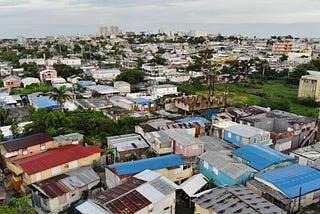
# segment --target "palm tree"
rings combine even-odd
[[[67,90],[66,91],[65,86],[61,86],[60,88],[53,88],[53,92],[50,96],[50,98],[58,102],[61,106],[67,101],[72,100],[72,95],[67,93],[66,94]]]

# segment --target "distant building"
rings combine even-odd
[[[105,37],[107,37],[109,34],[107,26],[101,26],[100,29],[100,36]]]
[[[52,79],[57,78],[57,71],[53,69],[49,68],[41,71],[40,72],[40,78],[41,82],[45,83],[46,84],[51,84]]]
[[[287,54],[287,53],[292,51],[293,44],[289,42],[277,42],[273,44],[272,48],[272,52],[274,55],[278,55]]]
[[[121,92],[119,93],[124,95],[131,92],[131,87],[130,83],[128,83],[124,81],[115,81],[114,84],[114,88],[118,89]]]
[[[17,76],[11,76],[13,75],[5,77],[2,81],[3,81],[3,86],[6,88],[20,88],[21,84],[21,78]]]

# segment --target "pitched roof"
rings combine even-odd
[[[108,165],[108,168],[115,172],[116,174],[120,176],[129,175],[135,174],[143,171],[147,169],[153,170],[171,167],[183,165],[184,163],[180,156],[175,154],[170,154],[172,155],[166,155],[158,157],[144,159],[133,161]]]
[[[201,195],[192,201],[197,204],[201,207],[205,209],[212,210],[216,213],[258,213],[256,214],[265,213],[284,213],[284,211],[270,202],[254,193],[250,190],[241,185],[234,185],[228,186],[218,187],[208,191],[203,194],[198,194]]]
[[[32,174],[64,164],[82,158],[98,153],[105,151],[97,146],[90,146],[86,147],[79,145],[67,145],[56,149],[52,150],[42,153],[28,157],[13,161],[14,164],[19,165],[28,175]]]
[[[100,179],[99,177],[93,170],[90,166],[85,166],[87,167],[82,167],[71,172],[64,174],[58,175],[53,177],[37,183],[32,185],[36,188],[40,189],[50,198],[54,198],[62,195],[75,189],[79,189],[82,187]]]
[[[295,158],[277,151],[266,146],[249,144],[233,151],[233,153],[241,158],[246,160],[249,161],[248,165],[258,170],[262,170],[274,164],[277,164],[289,161],[290,162],[294,163],[295,162]]]
[[[39,108],[57,108],[61,106],[56,102],[56,101],[52,99],[48,96],[42,96],[38,97],[32,98],[32,102]]]
[[[225,130],[233,133],[240,136],[246,137],[248,138],[253,137],[260,134],[267,133],[267,132],[261,129],[254,127],[246,125],[238,124],[239,125],[234,125],[225,129]]]
[[[310,192],[320,189],[320,171],[316,170],[316,169],[301,165],[297,164],[294,164],[289,166],[281,168],[274,169],[263,173],[259,173],[255,174],[255,177],[258,181],[263,180],[273,185],[290,198],[294,198],[299,196],[299,192],[301,187],[301,194],[303,195]]]
[[[53,141],[53,138],[49,135],[45,133],[39,133],[37,134],[36,134],[15,139],[8,141],[5,142],[1,144],[8,152],[16,151],[20,149],[25,148],[36,145],[48,142],[49,141]]]

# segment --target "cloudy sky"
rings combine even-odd
[[[149,29],[156,33],[161,26],[165,31],[172,30],[180,30],[184,31],[195,30],[204,30],[210,33],[220,33],[224,35],[235,34],[246,34],[251,36],[266,37],[273,35],[291,35],[301,37],[320,37],[320,0],[0,0],[0,38],[14,38],[18,36],[35,37],[41,37],[49,35],[69,35],[97,33],[101,25],[117,25],[124,31],[144,31]]]

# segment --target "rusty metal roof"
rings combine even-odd
[[[1,144],[8,152],[16,151],[20,149],[25,148],[32,146],[37,145],[51,141],[53,141],[53,138],[49,135],[45,133],[40,133],[36,134],[28,136],[7,141]]]

